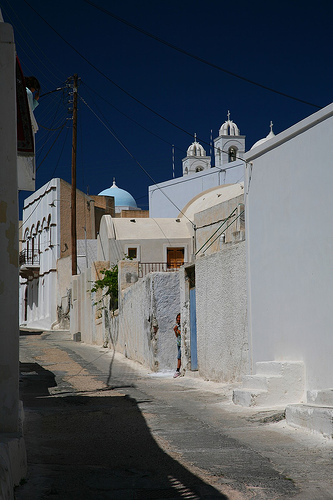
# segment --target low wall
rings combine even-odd
[[[73,276],[72,283],[70,321],[70,331],[74,339],[80,339],[84,342],[90,344],[104,345],[106,342],[105,316],[103,307],[105,304],[101,302],[102,296],[102,291],[92,292],[93,282],[101,278],[100,271],[109,267],[109,262],[105,261],[98,261],[93,263],[92,267],[79,275]]]
[[[154,371],[175,369],[176,365],[177,348],[173,328],[176,316],[179,311],[179,273],[174,271],[169,273],[151,273],[128,288],[123,293],[119,305],[119,329],[116,349],[131,359],[139,362]]]
[[[153,371],[174,369],[176,365],[177,346],[173,329],[176,316],[180,309],[179,292],[179,272],[152,273],[137,282],[137,263],[129,261],[119,261],[119,309],[114,314],[109,311],[109,302],[107,296],[101,303],[102,291],[92,292],[93,282],[100,277],[98,271],[108,267],[109,262],[99,261],[93,264],[92,268],[79,275],[73,277],[72,285],[70,330],[73,337],[89,344],[103,345],[122,353],[127,357],[144,365]]]

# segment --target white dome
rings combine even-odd
[[[204,157],[206,156],[206,152],[201,144],[200,144],[195,140],[189,147],[187,151],[187,156]]]
[[[273,138],[275,135],[272,129],[273,125],[272,121],[270,124],[270,131],[268,135],[266,137],[259,140],[251,147],[251,150],[263,144],[267,141]]]
[[[238,126],[231,120],[227,120],[221,127],[219,133],[220,137],[222,135],[236,136],[240,135],[240,132]]]
[[[240,135],[240,131],[237,125],[231,120],[230,119],[230,113],[228,110],[228,119],[224,122],[220,128],[219,133],[219,135],[237,136]]]

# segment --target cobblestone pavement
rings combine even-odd
[[[73,342],[67,332],[21,332],[20,344],[21,395],[25,410],[25,432],[29,471],[25,482],[15,492],[16,500],[62,499],[126,499],[168,499],[209,500],[218,499],[241,500],[249,499],[270,500],[278,499],[325,500],[333,499],[333,485],[332,470],[333,446],[331,442],[287,427],[283,419],[283,409],[245,409],[234,406],[231,402],[232,386],[210,382],[188,375],[173,380],[171,373],[155,374],[107,349]]]

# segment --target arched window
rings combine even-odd
[[[231,146],[228,151],[228,161],[231,162],[235,161],[236,160],[237,152],[237,148],[235,146]]]
[[[199,166],[197,168],[196,166],[195,172],[199,172],[203,171],[203,167]]]
[[[28,255],[28,261],[31,265],[32,264],[34,263],[35,245],[35,236],[36,232],[35,230],[35,226],[33,225],[31,229],[30,236],[31,247],[30,248],[30,255]]]
[[[52,228],[51,223],[51,213],[48,218],[47,225],[47,229],[49,234],[48,235],[48,246],[52,247],[52,235],[51,226]]]

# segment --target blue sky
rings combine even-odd
[[[181,176],[181,161],[195,134],[208,152],[211,128],[215,138],[230,109],[232,118],[246,137],[246,150],[269,132],[269,122],[273,121],[276,134],[316,111],[317,108],[266,90],[204,64],[166,46],[108,15],[84,0],[59,0],[55,2],[36,0],[0,0],[4,18],[14,26],[17,50],[25,75],[35,75],[41,83],[42,94],[63,86],[67,78],[75,73],[80,76],[77,175],[77,188],[94,195],[111,185],[114,176],[118,186],[129,191],[143,209],[148,208],[147,187],[155,181],[160,182],[172,178],[172,161],[171,144],[175,145],[176,176]],[[158,0],[124,1],[90,0],[96,5],[194,55],[240,76],[321,107],[332,102],[333,75],[331,63],[333,4],[330,0],[318,0],[315,4],[297,0],[224,2],[218,1]],[[37,135],[37,189],[53,177],[59,177],[71,182],[71,133],[66,92],[60,91],[43,96],[35,113],[40,129]],[[164,120],[141,105],[139,101],[162,116]],[[126,146],[127,151],[120,145],[115,136]],[[70,45],[84,56],[85,61]],[[148,172],[149,176],[141,169],[138,163]],[[126,92],[134,96],[138,101],[133,100]]]

